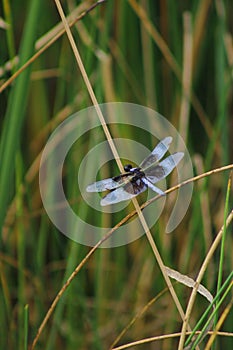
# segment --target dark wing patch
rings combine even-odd
[[[148,187],[140,180],[140,185],[134,184],[130,182],[125,185],[126,186],[119,187],[109,193],[104,197],[102,199],[100,203],[103,206],[111,204],[114,204],[119,202],[128,200],[136,196],[140,193],[144,192]]]
[[[158,159],[156,155],[151,154],[140,164],[142,165],[140,165],[142,169],[145,169],[149,167],[153,164],[159,161],[158,160]]]
[[[183,152],[178,152],[169,156],[162,161],[157,165],[146,170],[145,173],[147,178],[153,183],[155,183],[163,179],[172,172],[172,171],[178,164],[182,158],[183,158],[184,154]]]
[[[145,173],[146,177],[152,176],[157,178],[158,180],[163,179],[166,175],[164,167],[160,164],[163,164],[161,163],[159,164],[158,164],[149,168],[146,171],[145,169]]]
[[[137,179],[135,182],[134,179],[132,179],[132,181],[123,186],[123,188],[126,192],[137,195],[138,194],[142,192],[142,190],[144,190],[145,185],[143,181],[141,180],[143,179]]]

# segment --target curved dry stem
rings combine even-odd
[[[118,347],[113,348],[112,350],[121,350],[129,348],[131,348],[138,345],[149,343],[156,341],[165,340],[163,339],[177,338],[182,334],[180,333],[173,333],[171,334],[166,334],[161,336],[157,336],[143,339],[133,342],[122,345]],[[233,333],[222,332],[218,332],[216,333],[220,336],[227,336],[232,337],[233,335]],[[197,335],[201,332],[199,331],[198,331],[194,333]],[[214,334],[212,333],[214,332],[210,331],[206,334]],[[187,335],[191,334],[191,332],[186,332],[186,336]]]

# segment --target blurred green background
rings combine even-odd
[[[66,238],[51,223],[41,203],[38,181],[40,155],[50,135],[57,125],[74,113],[92,105],[91,101],[65,33],[32,62],[9,86],[2,85],[62,28],[54,1],[16,1],[2,0],[0,7],[0,27],[1,37],[0,60],[0,121],[1,129],[0,152],[0,225],[1,229],[0,270],[1,277],[0,296],[0,349],[26,349],[32,342],[41,323],[53,300],[67,278],[89,251],[89,247],[80,245]],[[135,103],[149,107],[160,113],[174,125],[183,138],[192,158],[195,175],[233,162],[233,120],[232,116],[233,40],[232,1],[214,0],[181,1],[124,0],[112,1],[108,0],[95,8],[73,26],[72,31],[87,73],[99,103],[118,101]],[[36,349],[108,349],[120,333],[150,300],[159,296],[122,336],[118,345],[139,339],[180,331],[181,320],[168,291],[158,295],[166,286],[145,235],[129,245],[112,249],[98,249],[86,263],[62,297],[39,339]],[[222,172],[195,183],[191,205],[183,221],[171,235],[164,234],[167,215],[166,210],[151,231],[165,264],[192,277],[196,276],[214,238],[224,222],[224,212],[229,172]],[[100,212],[89,212],[76,188],[77,166],[94,143],[87,134],[82,139],[65,165],[64,178],[66,193],[72,204],[83,216],[94,215],[97,222],[101,223],[103,218]],[[220,254],[219,248],[210,262],[202,283],[215,295],[219,268]],[[227,231],[222,270],[224,280],[230,275],[233,266],[232,249],[232,226]],[[75,18],[94,2],[69,0],[62,3],[66,15],[70,14]],[[177,349],[178,340],[171,339],[140,345],[140,349]],[[204,298],[198,295],[190,321],[193,327],[208,305]],[[233,337],[217,336],[214,349],[232,349]],[[175,288],[184,310],[190,294],[189,288],[175,284]],[[231,310],[221,326],[222,331],[233,332],[233,314]],[[151,148],[147,135],[142,133],[140,142]],[[119,128],[116,136],[133,138],[133,133],[129,135]],[[229,294],[219,309],[219,318],[230,299]],[[111,177],[111,168],[104,173]],[[204,349],[206,340],[199,346]],[[85,234],[85,226],[79,229]],[[229,199],[232,205],[232,190]]]

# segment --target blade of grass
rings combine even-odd
[[[1,205],[0,218],[0,230],[2,227],[7,207],[9,203],[9,189],[12,188],[12,178],[14,173],[15,155],[19,145],[21,130],[24,119],[28,93],[30,80],[30,69],[26,69],[18,78],[11,92],[3,127],[0,148],[0,162],[1,166],[0,181]],[[30,2],[29,10],[20,47],[20,63],[24,64],[34,51],[34,44],[37,32],[37,24],[40,17],[39,13],[41,9],[41,2],[38,0],[34,0]]]
[[[218,273],[217,290],[217,294],[220,289],[222,282],[223,271],[223,267],[225,251],[226,230],[226,222],[227,216],[229,209],[229,202],[231,187],[231,177],[232,173],[231,171],[229,178],[227,188],[226,198],[224,212],[224,227],[222,239],[221,244],[220,253],[219,266]],[[216,314],[215,321],[215,325],[216,325],[218,318],[218,314]]]
[[[210,142],[206,158],[206,167],[209,168],[212,162],[214,155],[215,147],[219,138],[221,141],[221,156],[223,164],[229,161],[228,129],[228,125],[226,105],[227,105],[226,82],[225,76],[227,68],[226,65],[225,47],[224,43],[225,25],[225,10],[223,2],[219,0],[216,3],[216,7],[218,18],[216,29],[215,38],[215,48],[216,52],[215,57],[215,82],[216,80],[215,92],[217,104],[217,116],[216,123],[213,129],[213,136]],[[225,178],[225,184],[227,181]]]
[[[218,302],[215,309],[210,315],[207,321],[203,327],[201,332],[197,337],[192,345],[191,350],[194,350],[195,348],[199,343],[205,334],[205,333],[208,328],[210,324],[212,319],[217,316],[215,315],[218,314],[218,311],[220,307],[230,291],[232,290],[233,283],[231,280],[231,282],[224,293],[222,297]]]
[[[203,314],[202,315],[200,319],[197,323],[193,329],[192,333],[190,334],[185,343],[185,346],[188,346],[191,340],[195,333],[201,326],[204,321],[204,320],[211,309],[216,303],[220,296],[220,295],[227,286],[231,280],[233,275],[233,271],[228,277],[224,283],[219,290],[218,294],[215,296],[211,304],[209,304],[207,308]],[[200,334],[202,333],[203,335],[202,331]]]
[[[224,227],[225,226],[222,226],[209,250],[199,271],[196,281],[196,285],[191,294],[186,311],[185,317],[185,321],[183,323],[180,340],[178,349],[180,350],[183,349],[185,338],[186,331],[187,327],[187,324],[190,318],[192,309],[196,298],[197,290],[198,287],[200,283],[208,265],[210,260],[218,246],[222,238]],[[226,222],[226,226],[228,226],[232,220],[233,218],[233,209],[232,209],[227,218]]]

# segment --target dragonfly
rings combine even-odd
[[[184,156],[184,152],[177,152],[168,156],[160,162],[160,161],[167,152],[172,141],[172,137],[168,136],[159,142],[154,149],[141,163],[138,167],[134,167],[130,164],[125,164],[124,169],[125,173],[120,174],[114,177],[101,180],[91,184],[86,187],[86,192],[98,192],[109,191],[100,201],[101,206],[113,204],[132,199],[149,188],[159,195],[164,196],[165,194],[162,190],[154,185],[156,183],[168,176],[179,163]]]

